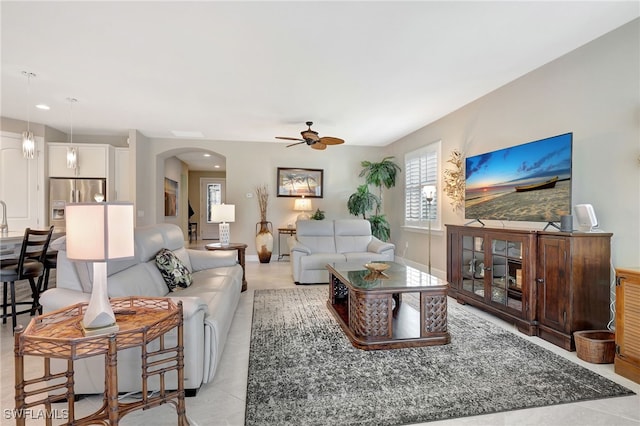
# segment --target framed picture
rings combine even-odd
[[[323,169],[289,168],[277,167],[277,197],[294,197],[323,198]]]
[[[178,186],[178,182],[165,177],[164,186],[164,216],[177,216],[177,202]]]

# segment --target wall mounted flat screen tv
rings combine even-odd
[[[475,220],[498,220],[544,222],[559,222],[561,215],[571,215],[572,132],[466,158],[465,163],[465,218]]]

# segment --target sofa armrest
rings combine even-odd
[[[298,252],[305,255],[310,255],[312,250],[308,247],[299,242],[295,237],[292,237],[288,239],[288,243],[290,251],[295,252],[293,251]]]
[[[208,306],[202,298],[194,296],[179,296],[179,291],[178,294],[174,293],[170,293],[171,297],[170,297],[176,304],[181,300],[183,307],[183,319],[186,323],[188,321],[201,311],[204,312],[205,318],[208,313]]]
[[[235,250],[213,251],[207,251],[187,249],[193,272],[221,267],[227,267],[237,265],[237,253]]]
[[[383,253],[390,250],[395,251],[395,245],[391,243],[384,242],[380,240],[373,236],[372,239],[368,244],[367,251],[375,253]]]
[[[80,303],[88,303],[90,298],[91,294],[69,289],[56,287],[56,288],[49,289],[40,295],[40,302],[43,307],[43,312],[49,312]]]

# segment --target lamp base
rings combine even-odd
[[[302,213],[297,216],[297,220],[309,220],[311,216],[306,213]]]
[[[221,245],[225,246],[229,245],[230,241],[230,227],[228,223],[224,222],[223,222],[219,224],[219,238]]]
[[[116,323],[116,318],[109,300],[107,286],[107,269],[106,262],[93,262],[93,285],[90,299],[85,311],[81,325],[84,336],[100,335],[113,333],[119,329]]]
[[[118,331],[119,327],[117,323],[101,327],[89,328],[85,327],[84,323],[82,320],[80,324],[82,332],[84,336],[90,336],[105,335],[112,334]]]

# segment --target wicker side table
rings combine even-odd
[[[68,405],[66,413],[68,424],[81,425],[98,423],[116,425],[124,415],[135,410],[151,408],[169,402],[176,407],[179,425],[187,425],[184,392],[183,319],[181,301],[177,304],[168,298],[127,297],[110,299],[120,330],[112,334],[97,336],[83,336],[80,325],[87,304],[83,303],[71,306],[34,318],[24,330],[17,330],[15,336],[15,395],[17,419],[15,423],[19,426],[26,424],[24,414],[29,412],[29,408],[43,404],[47,413],[51,413],[53,402],[66,400]],[[72,361],[98,355],[105,355],[105,389],[102,407],[92,414],[80,419],[75,418],[74,370]],[[117,366],[117,351],[138,346],[142,349],[142,400],[123,404],[118,401]],[[24,380],[24,355],[44,357],[44,373],[41,377]],[[177,375],[178,389],[170,392],[165,389],[165,374],[176,371]],[[67,371],[51,373],[50,358],[67,359]],[[148,378],[159,375],[160,390],[156,396],[148,396]],[[177,343],[170,347],[165,341],[165,334],[177,327]],[[155,339],[159,339],[159,349],[151,351],[147,345]],[[50,395],[61,389],[64,393]],[[51,425],[51,419],[47,417],[47,425]]]

